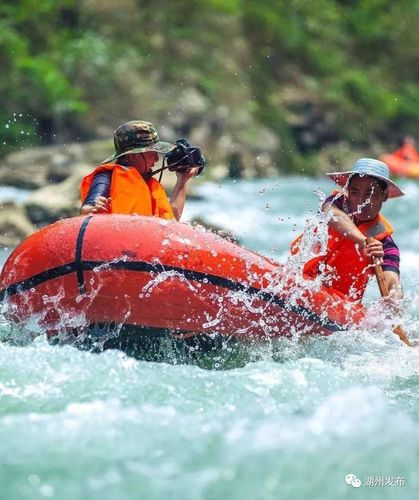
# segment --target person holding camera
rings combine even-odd
[[[180,219],[184,208],[189,180],[203,171],[205,161],[199,149],[191,146],[183,138],[174,144],[161,141],[153,125],[148,122],[136,120],[122,124],[114,132],[115,153],[105,160],[92,172],[83,178],[80,187],[82,205],[80,209],[80,215],[104,213],[131,214],[155,216],[167,219]],[[152,175],[167,168],[176,172],[177,180],[170,201],[163,187]],[[162,168],[153,172],[152,168],[158,160],[158,154],[165,154]]]

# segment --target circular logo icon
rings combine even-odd
[[[346,484],[350,485],[356,488],[358,488],[361,486],[361,482],[357,477],[355,474],[348,474],[345,476],[345,480]]]
[[[345,478],[345,482],[349,485],[351,485],[353,480],[358,478],[355,476],[357,475],[351,474],[347,474]]]

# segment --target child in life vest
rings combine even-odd
[[[92,172],[83,178],[80,187],[82,205],[80,211],[81,215],[100,213],[135,214],[153,216],[169,219],[180,219],[184,208],[189,180],[198,173],[199,167],[193,167],[176,173],[177,181],[170,200],[167,196],[163,187],[157,180],[150,176],[153,167],[158,160],[158,154],[165,154],[176,148],[174,144],[161,141],[153,125],[148,122],[136,120],[125,123],[116,129],[114,136],[115,153],[105,160]]]
[[[375,159],[363,158],[356,161],[351,171],[328,173],[327,175],[343,189],[327,198],[322,207],[323,212],[333,211],[328,224],[328,242],[325,254],[317,256],[305,263],[303,271],[305,275],[313,278],[322,272],[325,276],[325,283],[355,302],[362,299],[368,282],[373,273],[371,263],[373,258],[378,258],[383,270],[386,283],[392,298],[396,300],[401,299],[403,295],[400,279],[399,265],[400,259],[399,251],[392,237],[393,227],[380,212],[383,203],[388,199],[396,198],[404,195],[400,188],[389,179],[389,170],[386,164]],[[291,245],[291,253],[298,253],[302,234]]]

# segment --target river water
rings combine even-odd
[[[351,332],[340,332],[326,338],[312,338],[300,343],[284,340],[234,350],[226,355],[213,356],[205,365],[178,363],[175,358],[163,363],[140,361],[115,350],[97,354],[48,345],[43,336],[23,347],[0,343],[0,498],[5,500],[50,498],[102,500],[147,499],[335,499],[340,498],[419,499],[419,348],[411,349],[400,343],[389,327]],[[300,177],[201,185],[202,200],[189,201],[184,218],[203,217],[206,221],[231,229],[243,245],[280,261],[286,260],[288,245],[318,208],[321,193],[330,193],[332,183]],[[401,182],[408,196],[385,203],[384,212],[396,227],[395,238],[402,252],[402,276],[406,295],[403,325],[412,338],[418,337],[419,226],[417,222],[419,183]],[[378,316],[383,308],[375,282],[367,291],[367,304]],[[0,328],[4,333],[10,327],[3,322]]]

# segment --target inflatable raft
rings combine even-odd
[[[7,319],[23,328],[32,329],[38,324],[51,339],[70,332],[76,337],[86,331],[112,331],[115,336],[122,326],[134,336],[139,332],[152,336],[157,332],[184,339],[199,334],[216,334],[243,339],[289,336],[300,334],[330,334],[362,320],[363,306],[348,302],[324,287],[313,291],[310,286],[298,284],[283,266],[227,240],[201,227],[157,218],[125,215],[96,215],[62,220],[40,230],[28,238],[10,255],[1,272],[1,299],[5,305]]]
[[[393,154],[384,154],[380,156],[380,160],[386,163],[388,166],[391,174],[395,176],[400,177],[415,179],[419,179],[419,161],[412,160],[408,160],[404,159],[397,155]]]

